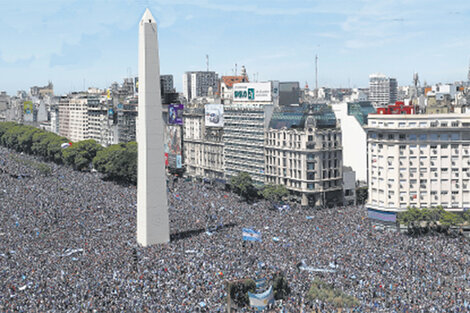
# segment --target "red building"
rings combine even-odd
[[[405,105],[403,101],[398,101],[393,105],[388,105],[387,107],[381,108],[377,108],[377,114],[387,114],[385,115],[394,114],[415,114],[415,110],[414,106],[410,105]]]

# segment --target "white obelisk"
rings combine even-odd
[[[169,224],[164,157],[163,131],[164,124],[162,116],[162,109],[160,89],[160,81],[159,60],[156,22],[149,10],[147,8],[139,24],[139,95],[137,128],[138,158],[137,203],[137,242],[144,246],[169,242]]]

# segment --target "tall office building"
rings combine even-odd
[[[160,76],[161,90],[162,94],[169,93],[173,93],[175,92],[174,87],[173,75],[169,74],[167,75],[162,75]]]
[[[218,76],[216,72],[210,71],[195,71],[193,72],[185,72],[183,75],[183,93],[184,97],[188,100],[188,102],[195,98],[208,96],[208,91],[211,87],[213,92],[217,92],[218,82]]]
[[[390,104],[394,104],[397,100],[397,80],[394,78],[389,78],[382,74],[373,74],[369,76],[369,99],[376,107]]]
[[[225,177],[228,182],[232,176],[237,176],[239,172],[247,172],[252,178],[255,183],[263,184],[265,180],[264,137],[264,132],[267,128],[274,108],[273,102],[276,100],[273,94],[273,82],[264,82],[262,83],[241,83],[233,85],[233,99],[231,104],[224,105],[224,132],[223,136],[224,144],[224,155]]]
[[[371,219],[395,223],[397,213],[405,210],[409,207],[428,208],[441,205],[444,209],[461,211],[466,208],[470,208],[470,115],[464,114],[402,115],[373,114],[369,115],[367,128],[368,136],[367,146],[368,152],[368,183],[369,197],[367,206]]]

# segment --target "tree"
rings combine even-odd
[[[62,154],[63,158],[65,164],[72,166],[74,169],[81,170],[88,168],[98,151],[102,150],[102,148],[95,140],[91,139],[77,142],[72,144],[72,146],[62,150]]]
[[[239,307],[244,307],[249,305],[248,291],[254,293],[256,290],[256,282],[252,279],[246,279],[232,282],[228,282],[227,286],[228,292],[227,292],[230,296],[231,300]]]
[[[272,283],[274,296],[275,300],[279,300],[281,299],[286,300],[289,295],[291,291],[286,279],[282,273],[278,273],[274,275]]]
[[[260,193],[265,199],[271,202],[275,203],[279,203],[281,200],[289,195],[289,191],[287,189],[284,185],[274,185],[270,184],[265,186],[264,187]]]
[[[335,288],[331,285],[324,282],[318,279],[314,279],[309,290],[306,298],[312,301],[317,299],[323,302],[328,303],[338,308],[350,308],[358,306],[359,304],[358,300],[355,297],[347,295],[340,290]]]
[[[106,175],[108,179],[116,180],[122,182],[132,183],[135,184],[137,180],[137,144],[133,141],[132,143],[112,145],[104,149],[99,151],[93,160],[93,165],[96,170]]]
[[[466,212],[465,210],[462,217],[465,222],[470,223],[470,210],[466,210]]]
[[[239,192],[239,195],[245,197],[245,199],[248,199],[249,194],[254,188],[251,176],[248,173],[244,172],[239,172],[237,176],[233,176],[230,181],[231,187],[235,190]]]
[[[445,211],[442,215],[439,221],[441,225],[447,233],[451,229],[449,228],[457,226],[458,224],[462,223],[462,220],[460,216],[456,214],[451,212]]]
[[[42,130],[29,126],[24,126],[24,128],[21,134],[19,135],[18,140],[18,151],[21,151],[30,154],[31,152],[32,143],[32,139],[34,134],[41,131]]]
[[[358,187],[356,190],[356,196],[357,204],[360,205],[364,205],[366,202],[368,198],[368,187]]]

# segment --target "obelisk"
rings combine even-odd
[[[156,21],[147,8],[139,24],[139,74],[137,134],[138,152],[137,206],[137,242],[144,246],[169,242],[169,224],[164,157],[163,131],[164,124],[162,116],[162,109],[160,89],[160,76],[157,31]]]

